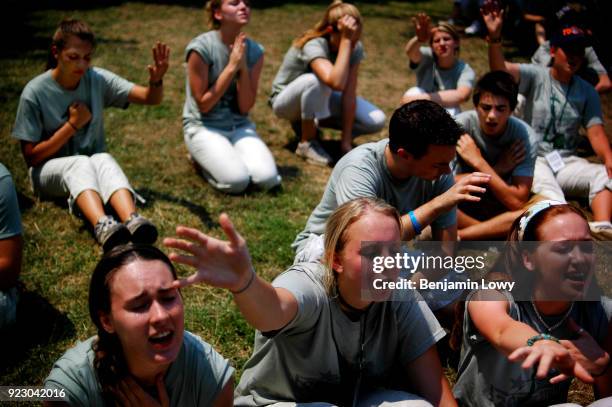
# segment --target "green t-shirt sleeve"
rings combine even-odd
[[[102,85],[102,92],[104,103],[104,107],[111,107],[126,108],[129,104],[128,97],[134,85],[133,83],[107,70],[100,68],[94,68],[94,73],[97,75],[92,75],[92,81],[97,76],[99,77]]]
[[[213,63],[213,59],[211,55],[210,44],[203,39],[208,37],[201,35],[190,41],[185,50],[185,61],[187,61],[192,51],[196,52],[208,66]]]
[[[474,84],[475,78],[475,73],[473,69],[471,68],[469,64],[465,63],[464,63],[459,77],[457,83],[457,87],[464,86],[466,86],[472,88]]]
[[[351,56],[349,62],[350,65],[354,65],[360,63],[365,57],[365,53],[362,42],[360,40],[356,45],[351,54]]]
[[[377,197],[377,190],[376,186],[377,180],[373,173],[365,166],[351,165],[342,169],[336,180],[334,187],[337,207],[349,201],[362,197]]]
[[[323,302],[327,301],[327,297],[322,286],[318,282],[314,280],[312,275],[304,269],[305,265],[298,264],[278,276],[272,283],[274,287],[287,289],[295,297],[298,307],[295,317],[284,327],[278,331],[263,334],[268,337],[276,335],[280,333],[297,332],[302,332],[310,330],[318,321],[319,315],[323,308]]]
[[[582,117],[582,125],[586,128],[588,128],[595,125],[599,125],[603,124],[603,117],[600,100],[599,96],[596,90],[590,85],[588,84],[582,88],[585,89],[586,95],[586,101],[583,112]]]
[[[12,178],[7,169],[0,163],[0,239],[5,239],[22,234],[21,216],[18,204],[17,196]]]
[[[21,140],[32,142],[39,142],[43,137],[43,122],[42,111],[35,98],[32,90],[29,85],[27,85],[20,98],[17,110],[16,118],[12,133],[12,137]]]
[[[534,85],[537,81],[538,75],[538,70],[542,68],[535,65],[529,64],[519,64],[520,79],[519,84],[519,93],[526,95],[529,94]]]
[[[264,54],[264,47],[260,44],[253,40],[247,37],[247,45],[248,49],[247,54],[247,64],[249,68],[252,68],[261,58]]]
[[[517,119],[515,131],[520,132],[520,138],[523,142],[525,150],[525,158],[512,170],[512,176],[534,177],[534,172],[535,164],[537,157],[537,147],[536,143],[537,137],[534,130],[526,123]]]
[[[310,40],[303,45],[302,52],[302,58],[305,64],[308,65],[314,60],[318,58],[322,58],[326,59],[331,60],[331,56],[327,42],[324,38],[319,37]]]
[[[432,227],[438,229],[445,229],[454,225],[457,223],[456,214],[456,206],[437,217],[432,223]],[[435,182],[433,190],[433,196],[429,197],[432,199],[436,196],[441,195],[449,189],[454,185],[454,178],[452,174],[444,174]]]
[[[412,298],[397,302],[398,334],[400,343],[398,348],[401,352],[399,356],[402,366],[405,366],[423,354],[440,339],[445,336],[445,332],[428,306],[418,293],[411,291]]]

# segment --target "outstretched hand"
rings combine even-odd
[[[169,47],[165,44],[158,41],[152,49],[153,58],[154,64],[147,67],[149,74],[149,81],[153,83],[158,82],[162,80],[169,67],[169,59],[170,51]]]
[[[550,369],[555,368],[562,373],[549,380],[554,384],[573,376],[586,383],[593,383],[593,378],[581,364],[573,358],[569,352],[562,344],[549,340],[541,340],[536,342],[533,346],[526,346],[518,348],[508,356],[508,359],[513,362],[523,361],[521,367],[528,370],[537,364],[536,377],[541,380],[546,377]]]
[[[430,38],[431,34],[431,29],[430,25],[431,21],[430,17],[424,13],[418,13],[415,17],[411,18],[415,28],[415,34],[419,42],[428,42]]]
[[[442,211],[445,212],[449,210],[454,206],[463,201],[476,202],[481,200],[480,196],[472,195],[473,193],[482,194],[486,192],[487,189],[478,185],[485,185],[490,181],[491,177],[489,174],[478,172],[474,172],[464,177],[463,177],[444,193],[435,198],[439,203]]]
[[[185,252],[188,254],[171,253],[169,257],[173,262],[187,265],[196,269],[195,273],[188,277],[176,281],[174,286],[180,288],[201,282],[216,287],[229,289],[236,292],[247,284],[253,272],[253,268],[247,246],[243,237],[237,232],[227,214],[223,213],[219,218],[219,222],[228,240],[220,240],[207,235],[196,229],[180,226],[176,228],[177,235],[184,239],[165,238],[163,242],[165,246]]]
[[[503,17],[504,13],[498,1],[496,0],[486,0],[480,10],[489,34],[489,37],[493,39],[497,39],[501,38],[501,33],[503,21]]]

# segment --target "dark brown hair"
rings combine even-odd
[[[80,39],[90,43],[95,49],[95,37],[89,26],[83,21],[75,19],[64,19],[59,24],[52,38],[51,47],[50,45],[46,69],[54,69],[57,65],[57,60],[53,53],[53,47],[58,53],[65,48],[67,40],[70,36],[76,36]]]

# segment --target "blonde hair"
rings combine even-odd
[[[214,17],[215,12],[221,7],[223,0],[208,0],[205,6],[205,13],[207,17],[207,24],[210,29],[219,29],[221,24],[219,20]]]
[[[324,242],[324,253],[322,261],[326,267],[326,271],[323,282],[325,288],[328,295],[332,297],[336,295],[337,291],[337,273],[333,270],[334,256],[343,250],[347,242],[346,232],[351,225],[360,219],[368,212],[374,212],[378,213],[382,216],[387,216],[392,218],[396,221],[401,233],[401,221],[400,216],[396,209],[382,200],[377,198],[371,198],[366,197],[355,199],[345,203],[339,207],[331,214],[326,223]]]
[[[294,40],[293,46],[301,49],[306,43],[312,39],[322,37],[329,34],[329,27],[336,27],[337,22],[344,16],[347,15],[351,16],[357,20],[358,24],[362,25],[362,18],[357,8],[352,4],[344,3],[340,0],[334,0],[328,7],[323,18],[312,28],[303,33],[302,35]]]
[[[429,40],[430,46],[433,44],[435,33],[439,31],[449,34],[457,44],[455,52],[457,53],[459,52],[460,36],[458,32],[454,26],[446,22],[439,22],[437,26],[433,28],[432,33]]]

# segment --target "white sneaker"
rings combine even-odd
[[[465,29],[465,34],[468,35],[477,35],[481,33],[482,32],[482,28],[481,24],[479,20],[475,20],[466,28]]]
[[[332,160],[331,156],[327,153],[316,139],[310,141],[300,142],[297,147],[295,152],[297,156],[301,157],[305,159],[310,162],[315,164],[328,166],[332,164]]]
[[[593,221],[589,223],[590,231],[594,239],[599,240],[612,240],[612,223],[608,221]]]

